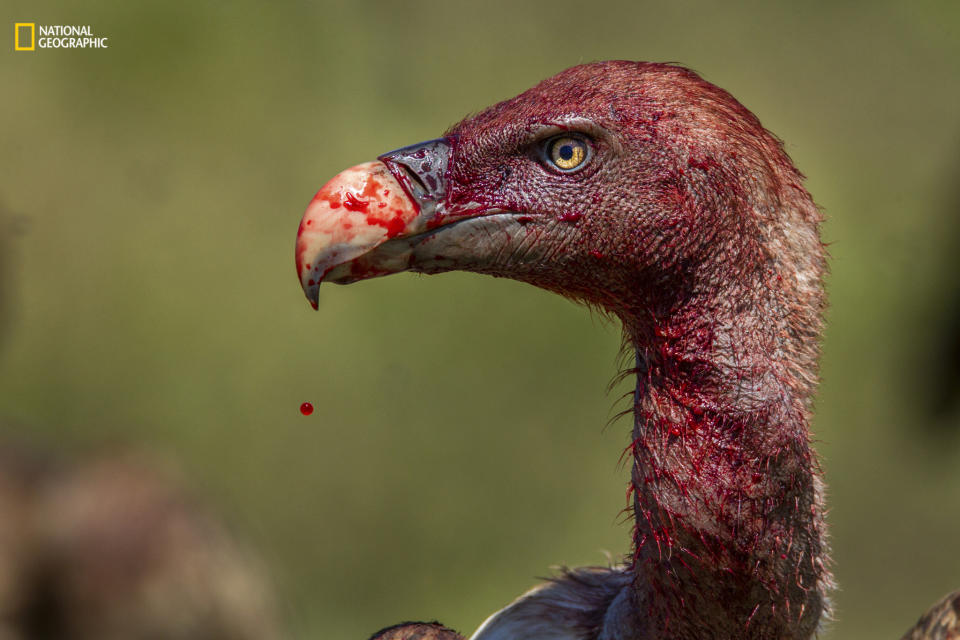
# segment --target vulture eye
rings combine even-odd
[[[549,139],[546,144],[546,157],[553,166],[563,172],[570,172],[579,168],[585,164],[590,154],[590,148],[584,140],[578,137],[564,135]]]

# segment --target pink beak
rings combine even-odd
[[[310,303],[316,310],[319,285],[324,280],[353,275],[356,280],[374,275],[366,273],[350,273],[351,270],[362,269],[361,265],[352,261],[394,237],[410,235],[421,230],[418,218],[420,208],[382,162],[375,161],[358,165],[341,172],[321,188],[308,206],[300,224],[296,244],[296,265],[301,284]]]
[[[451,143],[441,138],[398,149],[383,155],[377,161],[361,164],[341,172],[321,188],[308,206],[299,226],[296,247],[296,266],[303,290],[315,310],[321,281],[330,281],[342,284],[410,269],[415,261],[411,247],[423,238],[419,234],[451,220],[442,203],[446,194],[446,173],[450,159]]]

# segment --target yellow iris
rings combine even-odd
[[[561,170],[568,171],[576,168],[583,164],[586,159],[588,150],[586,145],[581,139],[564,136],[555,139],[550,143],[549,150],[549,157],[552,163]]]

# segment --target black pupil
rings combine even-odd
[[[569,160],[573,157],[574,153],[573,145],[567,144],[561,146],[559,150],[559,156],[564,160]]]

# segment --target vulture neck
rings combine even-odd
[[[621,313],[627,338],[635,351],[636,377],[630,494],[635,518],[633,567],[639,616],[647,628],[642,638],[810,638],[827,607],[824,595],[829,585],[820,483],[808,431],[810,397],[815,387],[822,298],[818,260],[811,260],[813,272],[784,272],[782,261],[755,265],[755,272],[726,279],[727,285],[700,291],[691,286],[678,304],[645,299],[636,302],[633,313]]]

